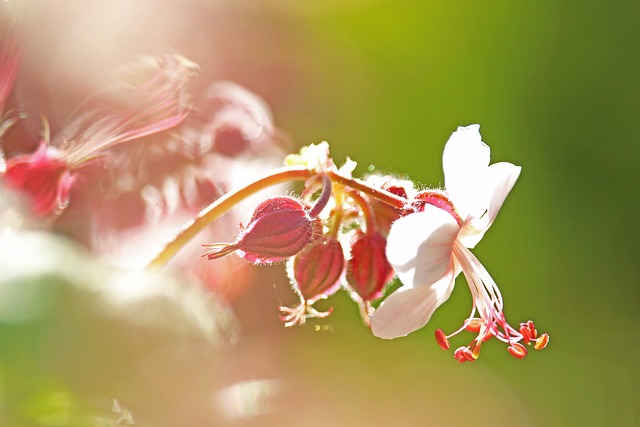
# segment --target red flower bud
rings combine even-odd
[[[44,216],[64,209],[68,203],[70,190],[75,178],[72,174],[66,162],[57,156],[43,144],[34,153],[13,157],[7,161],[4,176],[4,181],[7,186],[21,192],[30,198],[33,210],[37,215]]]
[[[345,271],[345,259],[343,250],[339,241],[334,238],[324,238],[313,243],[310,248],[297,255],[294,259],[293,264],[293,272],[294,283],[304,300],[312,302],[320,297],[332,295],[340,287],[340,283]]]
[[[385,236],[389,234],[390,227],[393,222],[401,217],[402,213],[397,209],[385,203],[377,201],[373,201],[371,205],[374,215],[377,228]]]
[[[382,234],[384,236],[388,235],[392,223],[403,215],[404,211],[403,209],[399,209],[372,198],[368,199],[368,200],[372,208],[377,228]],[[404,187],[398,185],[387,184],[382,185],[382,189],[397,196],[407,199],[407,192]]]
[[[359,232],[351,244],[351,256],[348,267],[348,280],[350,285],[357,294],[361,297],[363,301],[370,301],[382,296],[382,291],[385,285],[393,279],[394,271],[386,256],[386,239],[376,231],[365,233]]]
[[[216,259],[236,251],[238,255],[253,263],[269,263],[280,262],[299,253],[312,241],[316,228],[315,221],[309,215],[306,208],[294,198],[281,196],[267,199],[256,208],[246,228],[243,229],[236,242],[231,244],[222,244],[204,245],[214,249],[202,255],[212,259]]]

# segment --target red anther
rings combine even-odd
[[[531,341],[537,339],[537,331],[534,325],[533,321],[530,320],[525,323],[520,323],[520,333],[522,334],[524,343],[527,344]]]
[[[513,356],[519,359],[523,358],[527,355],[527,351],[526,347],[519,343],[512,343],[508,348],[509,353]]]
[[[466,324],[465,329],[466,330],[470,332],[476,333],[480,332],[480,329],[482,325],[482,319],[478,318],[473,318]]]
[[[468,361],[474,361],[478,358],[474,356],[474,355],[472,351],[467,347],[459,347],[454,353],[454,358],[456,358],[460,364],[461,363]]]
[[[438,344],[443,350],[447,350],[450,348],[450,344],[447,337],[443,331],[442,329],[436,329],[435,334],[436,340]]]
[[[534,344],[534,349],[536,350],[540,350],[544,349],[547,345],[549,341],[550,337],[547,333],[543,333],[540,337],[537,338]]]

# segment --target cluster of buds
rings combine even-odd
[[[285,262],[292,287],[300,301],[294,307],[280,307],[282,320],[286,326],[302,325],[309,317],[326,318],[333,310],[321,311],[314,308],[314,303],[344,289],[359,306],[364,323],[369,325],[369,317],[373,310],[371,303],[383,296],[385,287],[393,280],[394,272],[386,257],[386,235],[392,222],[399,217],[407,199],[373,184],[351,178],[351,171],[356,164],[350,161],[339,170],[329,156],[328,144],[322,143],[304,148],[299,155],[291,156],[286,160],[290,168],[303,167],[307,177],[301,198],[279,196],[268,198],[257,206],[247,225],[243,227],[234,242],[204,245],[210,249],[203,255],[209,259],[216,259],[233,253],[255,264],[267,264]],[[395,193],[407,193],[396,189]]]

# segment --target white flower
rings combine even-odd
[[[471,314],[459,330],[447,336],[439,329],[436,334],[438,341],[443,348],[448,348],[448,338],[465,329],[479,333],[470,347],[462,347],[455,352],[459,362],[477,359],[482,341],[494,336],[510,345],[509,350],[515,357],[523,357],[527,351],[518,341],[522,340],[526,343],[536,339],[546,344],[547,334],[538,338],[532,323],[527,323],[518,330],[510,326],[504,318],[502,297],[497,286],[487,271],[469,249],[476,245],[493,223],[505,199],[518,178],[521,168],[510,163],[497,163],[490,165],[490,149],[481,139],[478,125],[457,128],[444,148],[443,163],[446,191],[429,190],[421,192],[415,198],[414,205],[416,212],[399,219],[392,225],[387,244],[387,256],[403,285],[400,289],[388,297],[371,316],[372,333],[381,338],[390,339],[404,336],[424,326],[438,307],[448,299],[453,289],[456,276],[462,271],[469,285],[474,301]],[[474,318],[477,310],[480,319]]]

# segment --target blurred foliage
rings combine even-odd
[[[179,331],[136,324],[137,316],[107,316],[94,312],[103,277],[67,251],[48,243],[2,246],[0,276],[3,292],[0,305],[24,317],[0,324],[0,425],[90,425],[100,419],[119,421],[119,413],[112,411],[114,399],[132,412],[136,425],[398,425],[421,425],[630,426],[639,424],[638,323],[640,230],[637,219],[640,151],[633,125],[639,115],[638,3],[629,1],[493,2],[386,0],[327,2],[326,6],[304,7],[294,0],[274,0],[266,2],[142,2],[149,10],[142,15],[99,15],[86,3],[70,2],[55,13],[38,15],[40,30],[65,47],[74,32],[89,26],[99,34],[115,20],[119,45],[104,49],[105,37],[64,49],[34,42],[34,52],[51,61],[50,77],[35,81],[57,87],[71,64],[97,80],[109,62],[169,45],[201,65],[203,72],[237,82],[263,96],[272,107],[277,125],[290,132],[297,145],[329,140],[336,161],[347,155],[358,161],[360,174],[371,164],[381,171],[404,173],[424,185],[438,186],[442,182],[441,157],[445,141],[456,126],[478,122],[496,161],[511,161],[524,169],[496,224],[474,252],[501,286],[507,314],[514,323],[531,318],[552,337],[548,349],[519,361],[489,343],[477,363],[461,365],[435,345],[434,328],[452,329],[467,314],[470,298],[461,277],[450,301],[438,310],[428,326],[407,338],[391,341],[376,340],[360,323],[356,307],[343,295],[328,302],[336,308],[329,320],[286,331],[277,321],[277,306],[292,300],[278,266],[261,272],[260,283],[234,305],[243,331],[234,347],[222,351],[203,335],[187,338]],[[228,387],[239,384],[243,404],[235,407]],[[11,277],[19,259],[25,263],[19,279]],[[32,57],[25,64],[33,74]],[[52,268],[35,268],[46,261]]]
[[[0,342],[0,398],[2,402],[1,425],[86,426],[127,424],[127,408],[120,405],[114,396],[121,396],[138,407],[154,407],[162,400],[169,402],[175,398],[176,383],[188,380],[190,389],[215,389],[214,380],[202,381],[219,360],[218,353],[233,344],[236,338],[235,320],[229,310],[201,287],[163,275],[151,273],[135,273],[110,269],[82,254],[81,248],[45,233],[6,231],[0,239]],[[186,405],[162,413],[161,419],[168,419],[186,409]],[[177,419],[189,419],[183,413]]]

